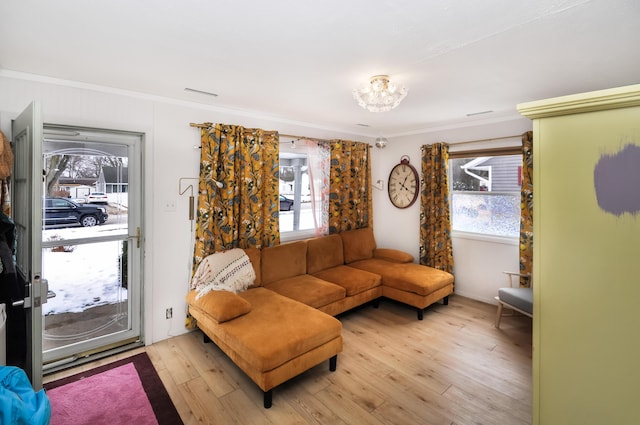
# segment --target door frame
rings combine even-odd
[[[128,249],[129,278],[128,299],[129,310],[132,314],[132,331],[121,331],[125,336],[121,338],[101,338],[104,343],[91,347],[88,342],[76,343],[68,349],[57,349],[43,356],[44,372],[49,373],[74,365],[83,363],[137,346],[144,345],[144,302],[143,292],[144,288],[143,261],[144,255],[143,196],[144,158],[143,154],[145,134],[138,132],[72,125],[51,124],[44,123],[45,131],[55,131],[68,136],[56,136],[56,139],[86,142],[86,134],[91,134],[96,144],[102,143],[127,145],[128,166],[128,234],[101,238],[95,242],[108,242],[116,240],[125,240],[136,249]],[[138,281],[137,286],[133,285],[134,280]],[[131,185],[131,181],[140,183]]]

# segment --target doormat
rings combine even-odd
[[[51,404],[51,425],[104,425],[111,424],[162,425],[183,424],[161,380],[146,353],[142,353],[137,355],[45,384],[44,387]]]

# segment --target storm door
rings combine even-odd
[[[44,125],[42,155],[43,180],[42,197],[42,275],[48,280],[49,300],[42,307],[43,322],[42,333],[43,367],[45,373],[98,353],[103,353],[132,344],[141,344],[141,298],[142,278],[141,274],[142,244],[141,214],[142,134],[53,125]]]

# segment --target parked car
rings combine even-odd
[[[105,223],[109,217],[105,207],[101,207],[90,205],[81,205],[69,199],[61,198],[46,198],[44,203],[43,220],[44,225],[72,225],[79,224],[84,227],[89,227]]]
[[[290,211],[294,202],[293,200],[286,197],[282,195],[280,195],[280,211]]]
[[[108,204],[108,197],[105,193],[101,192],[91,192],[86,198],[86,203]]]

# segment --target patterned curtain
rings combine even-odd
[[[13,169],[14,158],[12,148],[8,139],[2,131],[0,131],[0,206],[2,213],[9,217],[11,216],[11,204],[9,188],[9,178]]]
[[[258,129],[248,129],[238,126],[217,124],[213,127],[203,128],[201,132],[201,156],[193,265],[193,274],[201,260],[212,253],[234,248],[265,247],[280,244],[279,225],[279,136],[277,132]],[[216,181],[220,183],[222,187],[218,187]]]
[[[533,247],[533,148],[533,131],[528,131],[522,135],[523,160],[522,171],[521,206],[520,241],[520,273],[530,275],[532,271]],[[530,279],[524,278],[520,278],[520,286],[526,287],[530,285]]]
[[[448,145],[444,143],[422,146],[422,172],[423,180],[421,184],[420,243],[420,264],[428,266],[452,273],[454,264],[452,249],[448,178],[447,172],[449,155],[448,150]]]
[[[329,234],[338,233],[344,231],[367,227],[372,227],[372,204],[371,181],[370,145],[366,143],[341,140],[332,140],[330,146],[330,178],[329,201]]]

